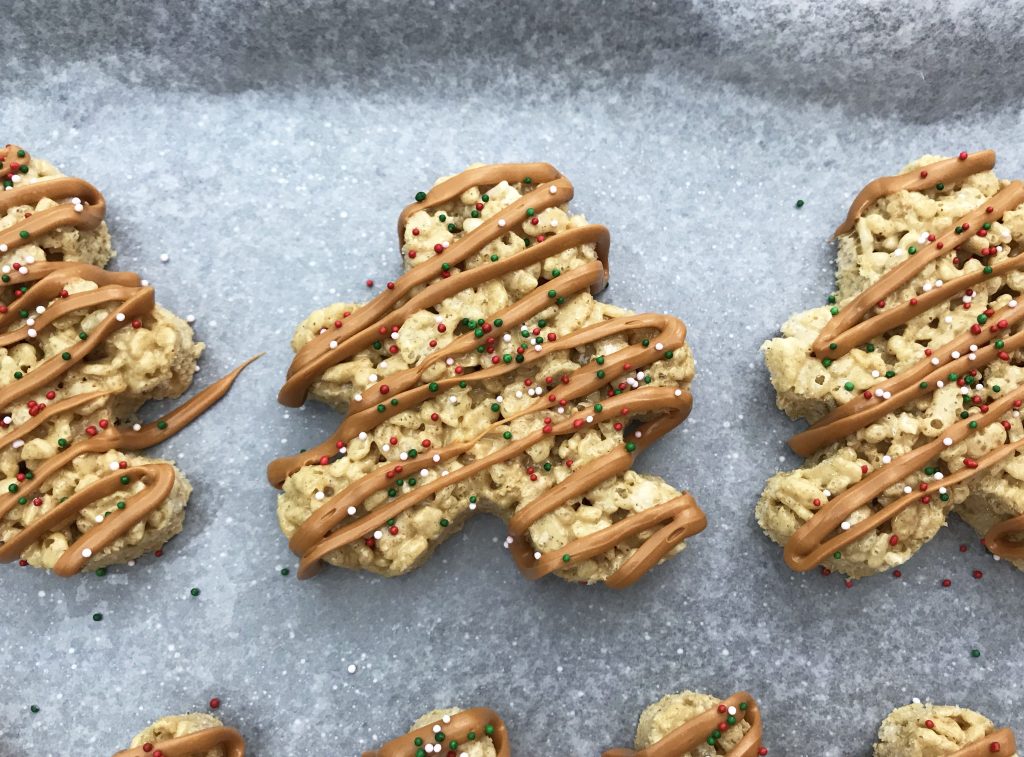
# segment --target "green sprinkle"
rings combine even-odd
[[[103,620],[103,616],[102,613],[97,613],[93,614],[92,618],[94,622],[99,622]]]
[[[972,649],[970,653],[972,658],[978,658],[982,655],[980,650],[975,648],[976,649]]]
[[[803,207],[805,203],[806,202],[802,199],[798,199],[795,204],[795,207],[799,209]]]
[[[126,475],[122,475],[120,478],[120,482],[122,485],[126,485],[130,483],[130,477]]]
[[[28,239],[30,235],[30,233],[26,230],[24,230],[19,233],[19,236],[23,239]]]
[[[282,568],[279,573],[283,576],[287,576],[291,573],[290,572],[289,568]]]
[[[421,191],[416,193],[415,198],[416,202],[421,202],[425,200],[426,198],[426,193]]]
[[[555,298],[557,295],[557,291],[553,289],[549,290],[548,289],[547,296],[550,298]]]
[[[201,594],[201,590],[195,587],[190,590],[191,597],[197,597]]]
[[[572,557],[568,554],[563,554],[562,559],[563,563],[569,563]]]
[[[386,412],[386,406],[383,404],[378,404],[377,408],[376,408],[379,413],[383,413]]]
[[[840,310],[839,306],[834,306],[830,308],[830,314],[834,316],[839,314]]]
[[[98,577],[105,577],[107,574],[107,568],[100,568],[95,571],[95,575]]]
[[[936,184],[936,189],[940,191],[944,190],[945,186],[944,187],[944,183],[940,182]]]
[[[908,248],[908,252],[911,256],[912,255],[916,254],[918,252],[918,248],[915,246],[911,246]]]
[[[631,442],[627,442],[625,446],[627,451],[631,452],[635,451],[636,447],[635,443]]]
[[[30,712],[34,714],[36,714],[40,712],[40,708],[36,705],[31,705],[30,708]]]
[[[116,508],[122,510],[126,509],[126,502],[124,501],[118,501],[116,504]]]
[[[168,426],[167,422],[163,420],[161,420],[157,422],[157,428],[161,430],[166,430]]]
[[[503,434],[503,438],[509,441],[512,437],[512,433],[509,431],[505,431]]]
[[[428,386],[429,391],[434,392],[438,391],[439,387],[438,383],[435,382],[431,382]]]
[[[822,365],[826,368],[830,367],[833,363],[833,360],[829,358],[826,358],[822,360]]]
[[[839,551],[838,551],[833,554],[833,558],[839,560],[837,559],[841,559],[842,555],[843,554]]]
[[[62,356],[63,360],[67,361],[71,359],[72,357],[71,353],[66,351],[64,352],[63,352],[61,356]]]
[[[855,388],[855,384],[849,381],[844,384],[844,388],[848,391],[853,391]]]
[[[533,217],[535,214],[535,210],[532,208],[527,208],[526,213],[527,217]]]

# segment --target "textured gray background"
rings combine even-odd
[[[1004,176],[1024,176],[1022,8],[1006,2],[764,2],[751,9],[737,3],[447,3],[323,5],[309,2],[77,3],[5,3],[3,141],[17,142],[104,189],[120,267],[151,277],[164,306],[197,316],[196,330],[209,345],[197,383],[203,385],[255,351],[268,350],[225,401],[160,450],[178,460],[196,486],[186,527],[161,558],[70,581],[7,565],[0,573],[0,755],[110,754],[152,719],[224,700],[220,715],[245,732],[254,755],[352,754],[396,734],[426,709],[449,704],[494,706],[506,716],[517,754],[594,755],[600,747],[628,744],[642,707],[669,692],[690,687],[724,694],[746,686],[762,701],[767,743],[776,755],[865,755],[883,715],[914,696],[966,704],[1019,729],[1024,695],[1023,576],[981,554],[974,534],[957,521],[906,567],[902,581],[880,576],[845,589],[841,578],[792,574],[753,521],[752,507],[768,474],[796,463],[783,442],[794,428],[778,411],[757,348],[789,313],[819,303],[831,287],[834,254],[826,239],[860,185],[922,153],[996,148]],[[337,419],[320,406],[291,412],[275,404],[293,326],[315,305],[367,297],[366,277],[382,283],[400,270],[392,231],[397,211],[435,177],[480,160],[551,160],[576,183],[578,209],[612,229],[612,283],[605,297],[620,305],[681,315],[699,364],[693,417],[642,459],[641,467],[692,489],[713,523],[683,554],[626,593],[521,578],[502,548],[500,523],[481,517],[411,577],[387,581],[335,570],[302,584],[277,572],[293,561],[274,519],[275,495],[262,478],[266,460],[320,440]]]

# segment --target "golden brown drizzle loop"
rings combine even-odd
[[[728,757],[755,757],[763,745],[761,716],[756,702],[747,692],[739,692],[669,733],[659,741],[642,750],[619,748],[604,751],[601,757],[677,757],[709,743],[708,738],[728,716],[730,712],[734,710],[737,721],[745,721],[750,727],[734,748],[724,753]]]
[[[154,749],[158,750],[166,757],[183,757],[197,753],[204,753],[217,748],[223,749],[226,757],[245,757],[245,740],[238,731],[229,727],[221,726],[206,729],[190,734],[149,745],[149,749],[142,745],[117,752],[113,757],[152,757]]]
[[[362,757],[416,757],[422,748],[415,741],[420,738],[421,743],[432,743],[456,741],[461,748],[487,737],[492,741],[497,757],[511,757],[511,749],[505,724],[496,712],[488,708],[472,708],[449,716],[447,723],[443,719],[416,729],[385,744],[377,750],[364,752]],[[437,732],[433,729],[439,726],[441,730]]]

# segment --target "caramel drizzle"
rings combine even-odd
[[[755,700],[747,692],[741,692],[734,695],[670,732],[659,741],[644,749],[618,748],[604,751],[601,757],[676,757],[708,743],[708,736],[724,721],[724,713],[718,711],[720,706],[736,708],[737,721],[745,721],[751,726],[735,747],[726,752],[727,757],[755,757],[762,746],[762,724],[759,710]],[[740,704],[746,704],[746,709],[740,709]]]
[[[459,291],[540,262],[564,250],[584,244],[597,244],[600,258],[552,279],[492,317],[492,330],[479,337],[473,332],[461,335],[411,368],[391,374],[364,390],[332,437],[305,453],[276,460],[268,466],[268,477],[276,487],[302,466],[333,456],[349,439],[459,383],[475,383],[513,372],[553,352],[581,347],[619,333],[654,328],[661,330],[648,347],[632,345],[580,368],[524,410],[496,422],[472,440],[433,450],[431,459],[416,462],[432,472],[469,451],[482,439],[493,439],[515,419],[564,406],[622,377],[629,369],[659,360],[660,351],[683,347],[686,327],[677,318],[650,314],[619,317],[591,325],[546,345],[543,351],[526,350],[521,363],[503,363],[423,384],[423,373],[438,362],[470,351],[490,338],[498,339],[550,305],[549,284],[562,297],[605,286],[608,231],[596,224],[563,231],[505,259],[459,272],[454,266],[527,219],[526,209],[559,205],[572,197],[572,185],[561,176],[545,183],[452,243],[445,252],[404,274],[393,287],[341,321],[350,337],[337,339],[337,329],[321,334],[298,351],[279,399],[286,404],[302,401],[308,388],[326,368],[348,359],[377,339],[380,328],[402,323],[413,312],[436,305]],[[610,527],[574,541],[558,552],[537,557],[524,538],[532,523],[607,479],[629,469],[636,454],[687,417],[692,403],[690,393],[663,387],[643,387],[570,417],[546,423],[545,428],[397,497],[372,511],[358,512],[367,497],[388,487],[396,466],[389,461],[324,502],[293,535],[288,545],[300,557],[299,578],[315,576],[328,553],[355,542],[423,499],[496,463],[512,460],[548,434],[567,435],[579,428],[637,411],[664,414],[634,430],[635,449],[622,449],[580,468],[518,513],[510,523],[511,551],[518,566],[529,578],[537,578],[607,551],[626,539],[658,526],[658,530],[605,582],[614,589],[631,585],[684,539],[706,528],[706,518],[689,494],[684,494],[644,511],[631,514]],[[545,163],[474,168],[439,185],[415,209],[450,200],[482,182],[512,181]],[[451,275],[437,279],[435,265],[439,260],[452,265]],[[395,292],[407,292],[420,285],[426,285],[401,306]],[[407,207],[403,220],[415,212]]]
[[[854,348],[959,294],[986,279],[1024,268],[1024,254],[996,263],[988,274],[981,271],[961,276],[882,313],[870,315],[876,303],[912,281],[930,262],[957,248],[973,236],[955,229],[976,229],[1024,203],[1024,184],[1015,180],[1001,190],[983,206],[965,215],[950,229],[860,293],[827,324],[812,345],[813,354],[839,358]],[[892,412],[936,390],[950,374],[964,375],[973,369],[980,370],[1024,345],[1024,331],[1010,335],[1010,329],[1024,318],[1024,305],[1004,307],[990,317],[987,329],[966,332],[892,378],[879,383],[869,393],[856,396],[790,440],[790,447],[804,458],[852,434]],[[902,496],[848,529],[839,528],[853,512],[917,469],[937,459],[946,445],[940,437],[903,455],[882,468],[876,469],[832,500],[794,533],[784,548],[787,563],[796,570],[808,570],[829,555],[858,540],[928,494],[918,491]],[[925,189],[939,180],[957,180],[994,166],[995,154],[987,151],[929,165],[927,181],[915,172],[870,183],[858,197],[848,216],[856,219],[870,203],[878,199],[880,190]],[[1011,559],[1024,559],[1024,515],[999,523],[985,535],[985,544],[995,555]],[[1013,400],[1024,400],[1024,394],[1019,388],[990,406],[988,412],[960,421],[942,433],[957,443],[968,436],[970,421],[982,429],[1013,408]],[[1015,441],[982,457],[975,468],[966,467],[941,479],[943,488],[973,477],[1023,445]]]
[[[6,542],[0,542],[0,562],[12,562],[47,533],[68,526],[91,504],[125,487],[141,482],[145,488],[126,497],[126,508],[112,510],[103,520],[83,533],[59,558],[53,569],[57,575],[68,577],[82,571],[94,554],[98,554],[161,506],[171,492],[175,477],[174,467],[168,463],[152,463],[113,471],[80,490],[31,523]],[[145,449],[170,438],[223,397],[244,368],[253,361],[256,356],[237,367],[227,375],[157,421],[144,425],[138,431],[111,426],[63,450],[33,471],[32,486],[39,487],[80,455],[90,453],[100,454],[115,449],[129,451]],[[106,396],[106,392],[94,392],[73,397],[46,408],[27,424],[0,437],[0,446],[4,446],[58,414]],[[0,520],[12,511],[27,494],[17,491],[0,496]]]
[[[102,193],[92,185],[80,179],[68,177],[54,177],[21,182],[12,189],[0,192],[0,215],[6,214],[11,208],[22,206],[34,206],[44,198],[58,200],[79,197],[84,209],[76,211],[73,204],[65,202],[41,211],[34,211],[13,226],[0,230],[0,248],[6,244],[8,253],[58,228],[73,227],[83,231],[98,228],[104,219],[106,206]],[[27,165],[32,160],[26,150],[23,158],[12,159],[21,148],[9,144],[0,163],[0,171],[6,171],[7,176],[17,175],[15,165]]]
[[[471,732],[475,734],[475,741],[486,737],[492,741],[497,757],[510,757],[511,750],[505,724],[496,712],[488,708],[474,708],[451,715],[448,723],[439,720],[414,730],[388,742],[378,749],[364,752],[362,757],[415,757],[421,748],[414,741],[421,738],[423,743],[438,743],[433,728],[440,725],[443,736],[442,742],[455,740],[463,747],[470,742],[467,737]],[[494,730],[490,733],[484,733],[488,725]]]
[[[932,188],[938,183],[961,181],[969,176],[992,169],[996,161],[995,151],[986,150],[968,155],[965,159],[956,158],[946,159],[930,164],[924,170],[892,176],[877,178],[864,187],[852,203],[846,219],[834,232],[836,237],[853,230],[856,222],[867,208],[881,198],[902,191],[919,191]]]
[[[950,757],[981,757],[996,752],[1013,756],[1017,751],[1013,731],[1004,728],[994,732],[971,744],[951,754]]]
[[[142,745],[120,751],[112,757],[152,757],[155,746],[166,757],[187,757],[192,754],[203,753],[218,747],[224,749],[227,757],[245,757],[245,740],[238,731],[229,727],[221,726],[206,729],[180,737],[156,743],[148,750]]]

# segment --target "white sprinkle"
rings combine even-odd
[[[390,444],[386,443],[382,445],[382,451],[386,453],[386,452],[390,451],[391,447]]]
[[[457,403],[458,399],[456,395],[451,395],[449,398],[449,402],[453,404]]]
[[[944,382],[940,380],[939,379],[936,383],[937,388],[943,388],[944,384]]]
[[[940,471],[936,471],[934,475],[934,479],[937,480],[941,480],[944,478],[944,474]]]
[[[347,672],[350,674],[354,674],[357,670],[357,666],[353,664],[349,664],[347,668]]]
[[[542,555],[541,554],[540,552],[534,552],[534,559],[536,560],[540,560]]]
[[[357,393],[353,396],[354,401],[358,402],[362,401],[363,398],[361,393]]]
[[[822,492],[824,498],[830,498],[831,494],[830,490],[826,489]]]
[[[948,447],[952,445],[954,440],[950,437],[945,437],[943,440],[943,444]]]
[[[365,431],[359,433],[358,438],[359,440],[364,441],[367,439],[367,435]]]
[[[332,340],[329,344],[329,348],[332,350],[336,349],[338,347],[338,343],[336,340]]]
[[[549,193],[552,194],[556,194],[557,190],[555,186],[551,186],[549,189]]]
[[[382,538],[383,534],[381,530],[375,530],[373,534],[373,538],[378,540]]]
[[[34,329],[30,328],[27,333],[28,337],[33,338],[37,336],[37,331]]]
[[[847,521],[845,521],[841,523],[841,529],[844,530],[848,530],[851,528],[851,524]]]
[[[117,313],[115,316],[115,320],[119,322],[123,322],[124,321],[126,317],[124,313]]]
[[[25,443],[22,439],[18,439],[13,442],[12,446],[16,449],[21,448]]]
[[[913,491],[911,486],[904,486],[903,490],[904,494],[909,494]]]
[[[681,396],[682,392],[682,390],[677,388],[677,389],[674,390],[674,396],[679,397],[677,396]]]
[[[317,491],[314,496],[315,499],[319,501],[324,499],[326,495],[323,491]]]
[[[499,219],[498,222],[498,226],[503,229],[506,225],[506,223],[505,219]]]
[[[407,452],[404,452],[400,453],[399,458],[400,460],[404,461],[408,460],[408,454]]]
[[[82,550],[82,557],[87,559],[91,557],[93,553],[92,554],[92,549],[86,548]]]
[[[442,722],[446,724],[447,724],[451,722],[451,717],[448,715],[446,715],[442,717]]]
[[[441,458],[439,454],[434,454],[432,458],[433,462],[440,462]]]
[[[159,256],[159,258],[160,262],[167,263],[170,259],[168,254],[164,253]]]
[[[189,324],[194,323],[196,319],[195,315],[191,314],[190,314],[186,316],[186,322],[191,323]]]
[[[134,431],[140,431],[142,428],[141,424],[137,423],[134,423],[132,427]]]
[[[932,357],[930,361],[932,365],[939,365],[940,361],[937,357]]]
[[[951,358],[955,360],[956,359],[958,359],[961,355],[960,351],[955,351],[951,353]]]
[[[429,473],[428,469],[424,468],[423,467],[420,471],[420,476],[422,477],[426,477]]]
[[[661,350],[663,349],[663,344],[659,342],[655,344],[655,349],[660,351]]]
[[[437,733],[441,731],[441,727],[440,726],[435,724],[432,729],[433,733]]]
[[[113,471],[119,469],[119,463],[116,461],[112,461],[109,465],[109,469]]]
[[[884,455],[882,458],[882,462],[883,464],[887,464],[891,463],[892,458],[888,455]]]
[[[371,383],[378,381],[378,375],[376,374],[370,374],[368,377],[368,381]]]
[[[349,506],[347,509],[347,514],[350,516],[356,515],[357,509],[355,506]]]

